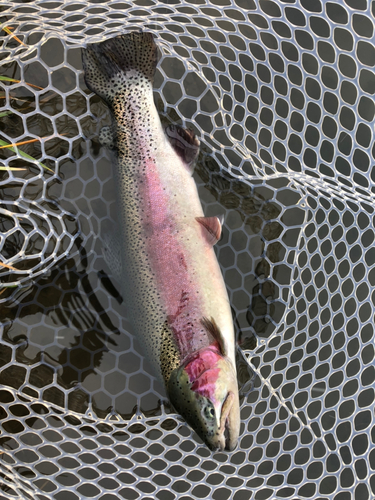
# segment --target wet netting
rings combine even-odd
[[[374,358],[374,183],[375,3],[368,0],[204,0],[66,1],[2,1],[0,8],[0,146],[0,174],[0,324],[0,499],[112,500],[267,499],[371,500],[375,497]],[[163,124],[177,123],[194,128],[202,143],[195,175],[206,216],[224,214],[224,234],[216,249],[230,297],[239,345],[239,380],[241,388],[241,433],[239,447],[232,453],[211,453],[172,409],[133,336],[119,288],[103,257],[107,229],[117,221],[110,158],[98,140],[99,130],[110,121],[107,107],[84,85],[80,52],[83,45],[133,30],[146,30],[156,34],[161,56],[155,80],[155,99]]]

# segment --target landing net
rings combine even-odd
[[[0,499],[130,499],[296,499],[369,500],[375,496],[374,405],[374,207],[374,96],[375,90],[374,1],[267,0],[69,1],[1,2],[0,32],[0,138],[6,145],[38,139],[27,144],[0,149],[1,166],[27,170],[0,170],[0,260],[17,270],[1,267],[0,424]],[[241,433],[239,448],[233,453],[210,453],[168,404],[131,331],[116,281],[111,279],[102,254],[104,232],[116,215],[109,157],[98,141],[99,129],[110,122],[106,106],[84,86],[80,54],[81,46],[141,28],[156,34],[161,53],[155,84],[155,100],[164,124],[177,123],[195,128],[202,145],[195,175],[206,216],[225,213],[224,234],[216,249],[230,297],[237,333],[246,361],[242,360]]]

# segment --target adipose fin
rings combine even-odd
[[[110,149],[115,149],[116,145],[116,140],[112,131],[112,127],[108,126],[104,126],[100,131],[99,136],[99,141],[102,146],[107,148]]]

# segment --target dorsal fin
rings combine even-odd
[[[214,319],[214,318],[209,319],[205,317],[204,317],[200,320],[202,325],[208,333],[210,333],[214,339],[218,342],[220,349],[222,355],[224,356],[228,355],[224,345],[222,335],[219,328]]]
[[[196,217],[197,222],[201,224],[205,230],[205,236],[209,244],[214,245],[218,242],[221,236],[223,219],[223,216],[219,217],[215,216],[213,217]]]
[[[191,129],[185,129],[178,125],[170,125],[164,130],[172,146],[176,152],[187,165],[191,165],[194,161],[199,153],[199,149],[200,143],[193,130]]]

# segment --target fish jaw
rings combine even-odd
[[[221,415],[221,425],[222,435],[225,439],[225,449],[232,451],[237,447],[239,437],[240,429],[240,412],[238,396],[238,391],[234,393],[230,391],[223,405]],[[224,449],[221,442],[220,450]]]
[[[197,352],[172,373],[167,386],[169,398],[176,409],[197,433],[212,451],[223,450],[233,451],[237,445],[240,428],[240,419],[239,402],[236,372],[229,358],[221,355],[218,351],[208,348]]]
[[[232,451],[237,447],[240,429],[240,414],[239,403],[238,386],[236,373],[228,357],[223,357],[218,363],[219,367],[219,376],[216,383],[215,393],[212,397],[216,399],[215,406],[218,422],[218,429],[216,435],[211,438],[208,446],[213,450],[218,449],[221,451],[225,450]]]

